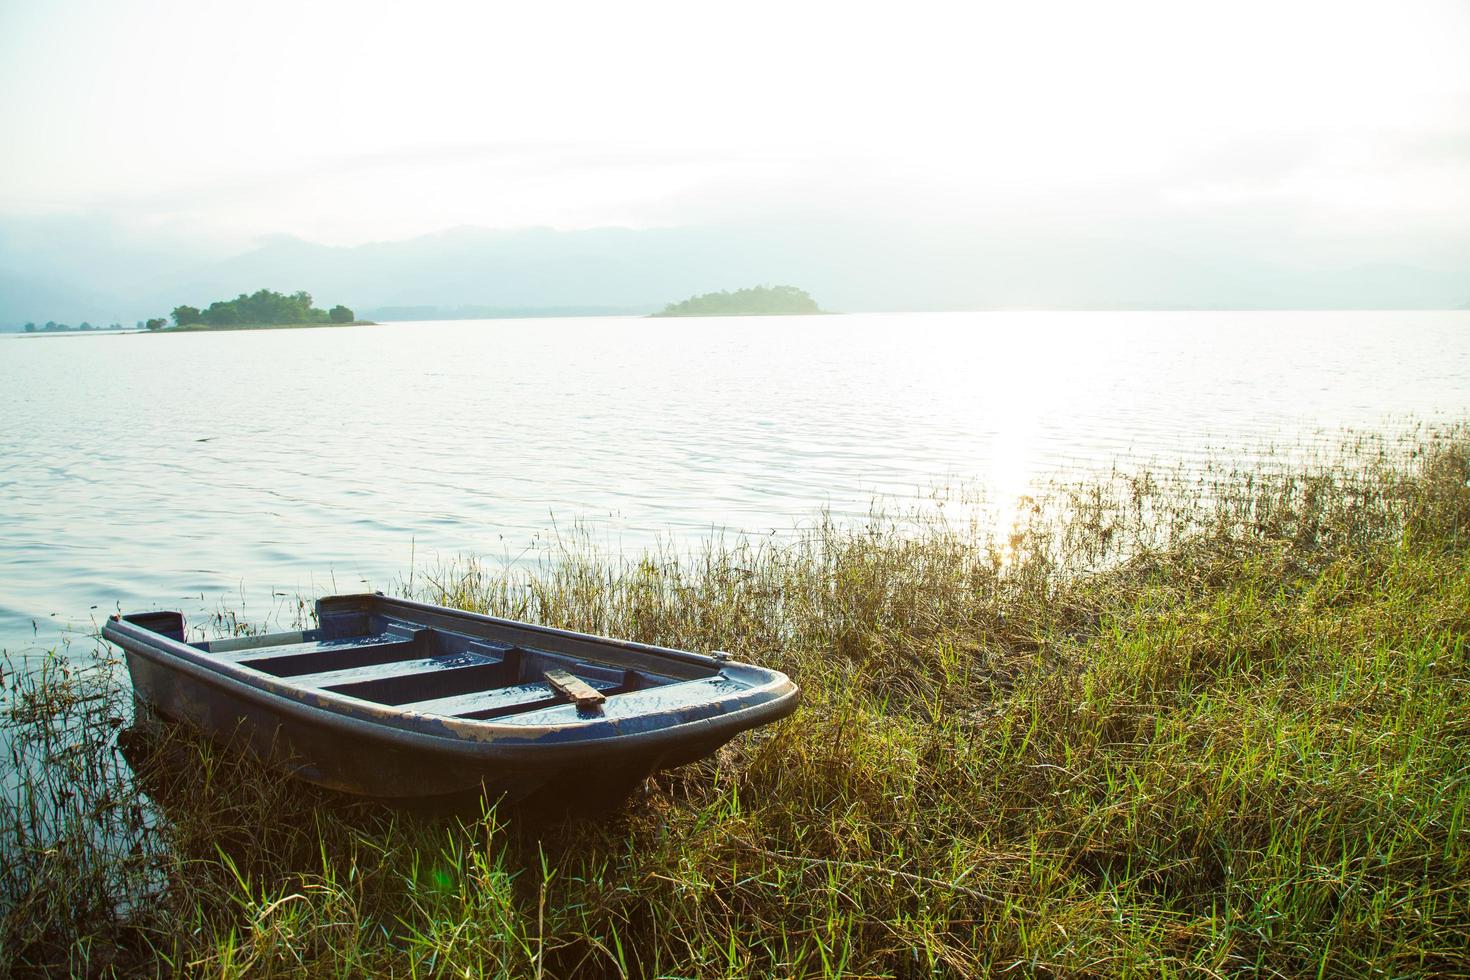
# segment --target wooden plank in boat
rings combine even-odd
[[[553,668],[545,670],[544,675],[548,684],[565,697],[576,702],[579,708],[591,708],[599,706],[605,701],[605,695],[581,679],[564,670]]]
[[[482,720],[509,715],[564,703],[557,691],[545,682],[530,682],[453,696],[397,705],[401,709],[422,713]],[[591,685],[602,691],[613,691],[619,686],[611,682],[592,680]]]

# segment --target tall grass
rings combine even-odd
[[[536,570],[501,570],[471,558],[440,569],[413,590],[430,601],[679,647],[722,650],[789,672],[806,691],[797,715],[739,739],[707,761],[653,778],[623,810],[600,820],[495,812],[451,816],[395,812],[282,781],[247,758],[176,729],[145,739],[124,726],[127,692],[113,665],[52,662],[39,672],[5,675],[5,718],[20,789],[5,811],[0,956],[12,972],[551,976],[1386,975],[1470,975],[1470,430],[1455,426],[1396,441],[1364,436],[1316,459],[1129,474],[1052,488],[1018,507],[1015,525],[997,529],[953,516],[963,502],[847,527],[821,520],[791,543],[717,542],[690,556],[668,548],[624,562],[573,539]]]

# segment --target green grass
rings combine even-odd
[[[790,672],[806,693],[797,715],[737,740],[711,760],[658,776],[612,818],[559,820],[491,811],[472,817],[419,816],[331,798],[176,730],[145,749],[136,779],[115,751],[128,697],[114,664],[48,663],[4,676],[5,723],[19,786],[0,824],[0,956],[14,973],[190,972],[226,975],[777,976],[1375,976],[1470,975],[1470,431],[1461,426],[1394,441],[1364,437],[1318,458],[1191,473],[1136,473],[1048,491],[1002,534],[943,515],[965,501],[843,529],[822,519],[791,544],[714,543],[695,556],[663,551],[624,563],[577,540],[533,572],[504,572],[472,559],[439,570],[411,591],[435,601],[673,646],[722,650]]]

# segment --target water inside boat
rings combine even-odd
[[[663,700],[657,689],[692,681],[703,681],[698,687],[721,686],[717,667],[682,663],[633,666],[585,657],[585,651],[556,650],[545,644],[488,639],[372,613],[327,616],[322,628],[205,641],[188,644],[213,658],[274,676],[301,690],[329,692],[405,711],[470,720],[505,719],[572,704],[580,711],[624,716],[632,708],[648,710]],[[626,697],[644,691],[645,697]]]

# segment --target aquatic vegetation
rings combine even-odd
[[[49,661],[36,670],[5,669],[3,724],[16,784],[0,817],[0,956],[12,972],[645,976],[1163,975],[1256,972],[1275,976],[1470,973],[1470,430],[1460,425],[1394,441],[1367,436],[1317,456],[1178,472],[1134,472],[1039,492],[995,530],[950,504],[845,527],[820,519],[793,542],[715,541],[693,556],[668,549],[628,560],[603,555],[575,534],[540,568],[503,570],[472,557],[413,579],[420,597],[546,623],[694,649],[720,649],[791,673],[807,694],[797,715],[738,740],[713,759],[657,777],[612,820],[496,811],[451,815],[395,812],[300,786],[178,729],[127,727],[128,694],[114,664]]]

